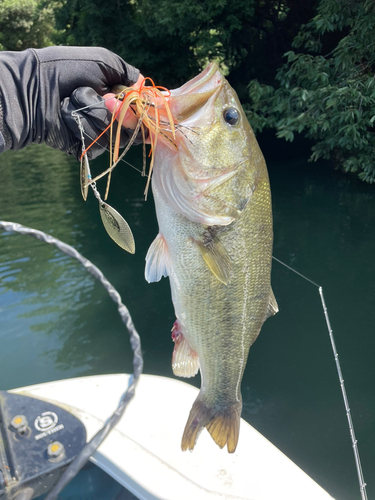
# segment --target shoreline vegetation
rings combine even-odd
[[[177,87],[198,73],[211,60],[215,60],[239,95],[255,133],[271,128],[279,138],[292,142],[300,135],[312,142],[310,160],[328,159],[345,172],[353,172],[364,182],[375,183],[374,149],[375,103],[375,5],[372,0],[314,0],[306,4],[297,0],[201,0],[130,0],[105,4],[98,0],[3,0],[0,4],[0,50],[15,50],[52,45],[105,46],[153,78],[156,83],[172,88]]]

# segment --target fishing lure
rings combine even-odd
[[[85,145],[84,130],[80,118],[79,113],[83,108],[73,112],[72,115],[78,124],[81,135],[82,147],[82,153],[80,159],[80,181],[82,197],[86,202],[90,186],[99,203],[100,214],[104,227],[111,238],[122,248],[130,253],[135,253],[135,244],[132,232],[127,222],[116,210],[103,200],[96,186],[96,181],[107,175],[107,185],[104,200],[108,198],[112,172],[117,165],[122,160],[141,131],[143,142],[143,160],[142,175],[146,177],[146,139],[150,144],[150,162],[144,194],[147,200],[154,160],[154,154],[160,133],[165,137],[178,149],[174,142],[175,136],[175,125],[169,108],[167,99],[170,95],[169,89],[155,85],[151,78],[144,78],[139,89],[118,85],[112,89],[117,102],[112,115],[110,123],[97,138],[86,147]],[[109,150],[109,167],[96,177],[92,178],[87,152],[108,129],[110,131]],[[121,127],[119,126],[113,138],[114,121],[121,123],[130,108],[138,120],[136,127],[124,151],[120,154]],[[148,80],[152,84],[149,86],[145,85]],[[161,115],[160,110],[166,111]]]

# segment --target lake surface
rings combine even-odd
[[[375,495],[375,401],[374,397],[375,375],[375,188],[333,171],[327,163],[312,164],[285,149],[277,158],[278,142],[262,141],[261,146],[268,162],[273,200],[275,242],[273,255],[323,287],[341,363],[359,447],[369,499]],[[259,337],[251,349],[242,385],[243,417],[278,447],[337,500],[352,500],[360,497],[349,431],[331,347],[317,288],[274,261],[273,270],[273,289],[281,311],[266,322]],[[51,246],[29,237],[0,232],[0,390],[76,376],[132,371],[132,356],[126,331],[117,313],[116,307],[104,290],[80,265]],[[172,343],[170,333],[175,318],[167,279],[148,285],[144,279],[144,259],[149,246],[158,232],[152,197],[145,203],[143,195],[145,181],[136,170],[122,163],[114,173],[108,202],[127,219],[135,235],[136,255],[127,254],[108,237],[101,223],[97,202],[91,192],[86,203],[82,200],[79,186],[78,163],[69,157],[41,146],[33,146],[16,153],[8,152],[0,156],[0,219],[17,222],[49,233],[73,246],[100,268],[108,279],[118,290],[129,309],[142,340],[145,373],[173,377],[171,366]],[[127,158],[138,169],[141,165],[141,149],[134,148]],[[102,157],[91,165],[97,174],[106,167],[107,159]],[[197,377],[187,382],[200,386]],[[99,184],[100,191],[104,193],[104,184]]]

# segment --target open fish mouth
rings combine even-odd
[[[221,74],[218,67],[216,63],[212,62],[202,72],[192,79],[177,89],[171,90],[171,96],[176,96],[187,93],[201,93],[206,91],[213,87],[217,88],[219,86],[223,84],[224,78]]]
[[[204,115],[204,107],[222,88],[224,84],[224,79],[220,72],[216,63],[211,63],[204,71],[178,89],[172,90],[168,101],[175,123],[180,124],[184,122],[193,116],[197,116]]]

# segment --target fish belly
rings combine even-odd
[[[183,334],[192,350],[198,354],[202,380],[201,390],[188,418],[182,442],[182,449],[193,449],[201,428],[206,427],[220,447],[227,445],[228,451],[233,452],[237,445],[242,404],[240,386],[250,347],[257,337],[266,317],[270,295],[270,277],[272,246],[272,218],[268,179],[260,180],[257,190],[239,219],[226,226],[215,226],[220,240],[230,257],[232,268],[231,279],[227,285],[219,281],[206,264],[196,243],[208,227],[191,221],[173,211],[157,190],[153,188],[160,233],[165,240],[168,254],[170,285],[176,316]]]

